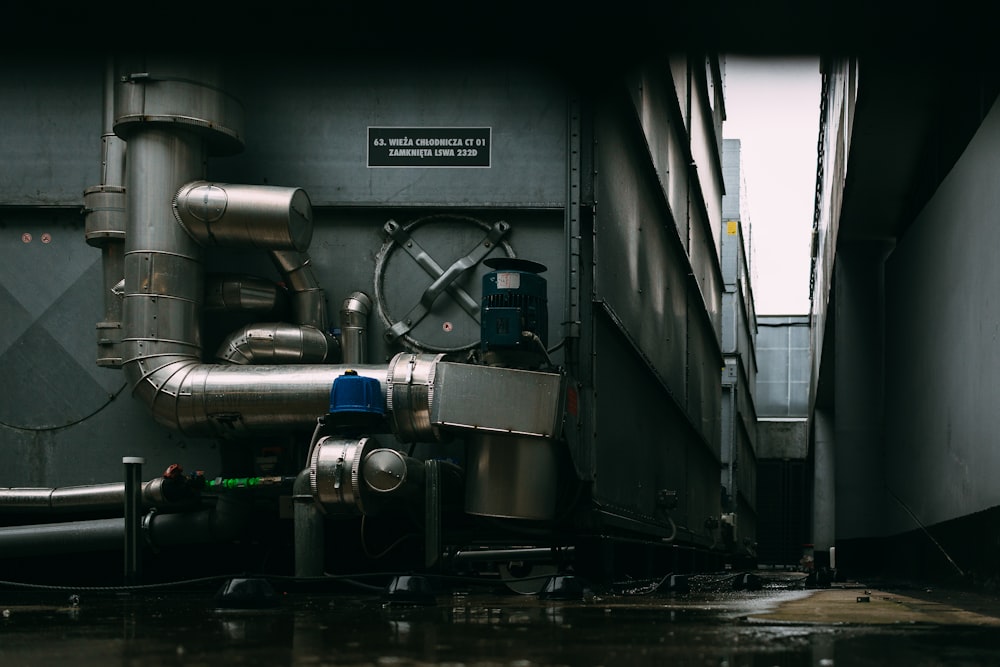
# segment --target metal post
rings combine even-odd
[[[124,576],[126,585],[131,585],[137,583],[141,574],[140,547],[139,539],[141,530],[142,474],[141,469],[144,459],[140,457],[122,457],[125,470],[124,515],[125,528],[124,532],[125,542]]]
[[[441,509],[442,504],[441,487],[440,462],[434,459],[425,461],[425,485],[424,489],[425,497],[424,513],[425,521],[424,545],[425,549],[425,567],[432,568],[437,564],[441,554],[442,544]]]

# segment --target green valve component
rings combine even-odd
[[[217,478],[207,483],[210,488],[215,488],[228,489],[258,486],[261,482],[262,477],[241,477],[239,478]]]

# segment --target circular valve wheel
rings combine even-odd
[[[416,219],[404,225],[390,219],[384,226],[386,240],[376,258],[374,294],[377,311],[385,329],[385,339],[414,351],[444,353],[471,349],[480,343],[480,306],[483,276],[491,270],[482,261],[492,257],[515,258],[515,252],[507,240],[511,225],[503,221],[490,223],[470,217],[452,214],[437,214]]]

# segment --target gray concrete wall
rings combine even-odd
[[[894,495],[887,510],[886,529],[891,535],[918,527],[902,505],[906,505],[925,526],[1000,505],[1000,410],[996,409],[1000,388],[1000,264],[997,260],[1000,233],[995,214],[1000,207],[1000,108],[994,106],[959,161],[906,233],[886,263],[887,316],[885,441],[886,483]]]
[[[885,502],[883,473],[886,463],[882,454],[882,387],[883,321],[882,274],[887,248],[885,242],[852,242],[841,244],[838,252],[834,286],[836,293],[835,335],[834,444],[835,449],[836,529],[838,539],[879,536],[883,528],[882,508]]]
[[[836,452],[832,417],[826,410],[818,409],[813,413],[814,449],[813,486],[813,510],[812,525],[813,541],[816,552],[826,551],[835,546],[836,536],[836,499],[835,456]]]

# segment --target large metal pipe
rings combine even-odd
[[[124,537],[124,518],[113,518],[84,521],[5,527],[0,528],[0,552],[6,557],[18,557],[92,552],[99,551],[114,551],[122,548]]]
[[[107,551],[122,551],[125,538],[125,521],[122,517],[94,520],[0,527],[0,554],[9,558]],[[142,526],[143,539],[152,547],[218,543],[238,538],[248,525],[250,517],[249,504],[236,499],[221,496],[213,508],[185,513],[148,513],[143,517]]]
[[[152,409],[154,417],[159,423],[173,427],[188,435],[236,435],[293,428],[313,428],[317,418],[329,412],[330,391],[335,379],[349,370],[355,370],[358,374],[378,379],[385,393],[387,368],[383,366],[310,365],[294,364],[289,365],[233,366],[202,364],[190,360],[182,366],[180,361],[172,361],[175,368],[162,369],[162,382],[158,388],[150,382],[142,382],[138,387],[144,391],[140,395]]]
[[[121,512],[125,497],[125,484],[115,483],[49,488],[0,488],[0,513],[30,513],[34,512],[59,513],[67,513],[105,511]],[[164,491],[165,478],[161,477],[142,483],[142,502],[145,507],[154,507],[171,504]]]

